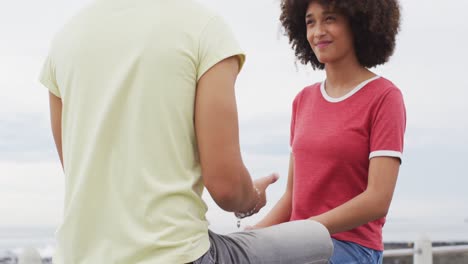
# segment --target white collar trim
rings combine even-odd
[[[369,83],[375,80],[381,78],[378,75],[362,82],[346,94],[342,96],[337,98],[331,97],[328,95],[325,89],[325,84],[326,80],[324,80],[321,84],[320,88],[323,98],[327,101],[333,103],[341,102],[355,94],[357,92]]]

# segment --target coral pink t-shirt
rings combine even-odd
[[[387,79],[377,76],[362,83],[344,96],[339,98],[332,98],[326,94],[324,83],[318,83],[303,89],[296,97],[293,103],[293,110],[291,126],[291,145],[294,158],[294,175],[293,202],[291,220],[297,220],[304,219],[324,213],[346,202],[365,191],[368,180],[368,171],[370,159],[377,156],[387,156],[401,158],[403,149],[403,145],[406,122],[406,113],[402,95],[399,89]],[[372,249],[383,250],[382,235],[382,228],[385,222],[385,218],[381,218],[345,232],[334,234],[335,239],[353,242]]]

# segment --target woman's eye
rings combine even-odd
[[[310,25],[314,23],[314,21],[312,20],[307,20],[306,23],[306,25]]]
[[[333,16],[328,16],[328,18],[327,16],[325,20],[328,22],[332,22],[336,20],[337,19]]]

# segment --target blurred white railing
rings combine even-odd
[[[415,240],[414,248],[410,249],[401,249],[385,250],[383,254],[384,258],[387,257],[394,257],[413,256],[413,264],[433,264],[433,255],[441,255],[461,253],[468,253],[468,245],[452,246],[448,246],[432,247],[432,243],[430,239],[426,237],[423,237],[416,241]]]
[[[416,241],[415,240],[414,248],[404,249],[399,249],[385,250],[383,254],[384,258],[392,257],[396,257],[413,256],[413,264],[433,264],[433,255],[443,255],[461,253],[468,253],[468,245],[452,246],[448,246],[432,247],[432,243],[430,239],[426,237],[423,237]],[[42,264],[41,258],[39,254],[35,249],[31,248],[27,248],[22,251],[18,258],[18,264]]]
[[[40,264],[42,263],[42,259],[39,253],[36,249],[32,248],[25,248],[18,257],[18,264]]]

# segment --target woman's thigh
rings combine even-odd
[[[352,242],[343,241],[332,239],[334,247],[334,252],[330,260],[330,264],[382,264],[382,252],[365,247]]]

